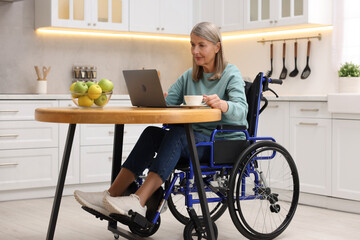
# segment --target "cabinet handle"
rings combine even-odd
[[[114,131],[110,131],[107,133],[111,136],[114,135]]]
[[[112,161],[112,157],[108,157],[108,160],[111,161]]]
[[[300,122],[299,125],[303,125],[312,126],[316,126],[319,124],[317,123],[312,123]]]
[[[96,23],[93,23],[93,26],[96,26]]]
[[[273,22],[274,21],[270,20],[270,24],[273,24]]]
[[[274,20],[275,25],[278,21],[276,20]]]
[[[318,109],[300,109],[300,111],[305,112],[317,112],[320,110]]]
[[[159,31],[161,29],[158,27],[155,29]]]
[[[12,112],[16,113],[20,111],[18,110],[0,110],[0,112],[6,113],[7,112]]]
[[[268,108],[279,108],[279,105],[268,105]]]
[[[164,28],[164,27],[162,27],[161,29],[163,32]]]
[[[88,26],[91,26],[91,23],[88,23]]]
[[[4,167],[15,166],[19,165],[19,163],[0,163],[0,167]]]
[[[2,134],[4,135],[0,135],[0,137],[17,137],[20,135],[16,134]]]

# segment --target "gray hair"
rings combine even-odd
[[[215,45],[219,42],[220,44],[220,50],[216,53],[215,58],[215,72],[213,76],[209,79],[220,79],[223,72],[227,64],[225,60],[224,61],[223,46],[222,41],[221,34],[218,27],[214,24],[209,22],[201,22],[197,24],[193,27],[193,28],[190,35],[193,34],[197,36],[207,40]],[[193,60],[193,69],[192,76],[195,81],[198,81],[203,75],[203,67],[201,66],[196,65],[194,58]]]

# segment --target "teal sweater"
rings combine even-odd
[[[202,78],[197,82],[192,79],[192,69],[190,69],[180,76],[174,84],[169,88],[167,97],[165,102],[169,105],[179,105],[184,103],[184,95],[201,95],[205,94],[208,95],[217,94],[220,99],[227,101],[229,107],[227,112],[222,114],[221,120],[216,122],[200,123],[193,124],[193,129],[206,135],[210,136],[212,131],[216,128],[217,125],[243,125],[248,126],[246,118],[248,110],[248,106],[246,99],[244,87],[245,85],[240,72],[236,66],[228,63],[220,79],[218,80],[208,80],[214,73],[204,73]],[[242,133],[224,133],[220,134],[217,134],[216,137],[230,139],[244,137]]]

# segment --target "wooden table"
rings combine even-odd
[[[199,192],[199,197],[203,216],[205,223],[207,234],[211,239],[215,239],[214,231],[212,225],[206,198],[202,178],[199,161],[192,128],[192,123],[217,121],[221,119],[221,113],[219,109],[203,108],[150,108],[128,107],[81,108],[70,107],[66,108],[39,108],[35,110],[35,119],[42,122],[69,123],[69,127],[61,166],[50,220],[47,235],[47,239],[53,239],[66,176],[76,125],[77,124],[114,124],[115,126],[111,182],[113,182],[121,168],[121,164],[124,124],[164,123],[167,124],[184,124],[186,132],[190,155],[193,166],[196,186]],[[116,222],[109,222],[109,230],[116,231]]]

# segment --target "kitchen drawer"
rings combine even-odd
[[[114,124],[82,124],[80,132],[81,132],[81,137],[80,141],[82,146],[95,145],[104,145],[113,144],[114,130]],[[135,144],[142,132],[148,125],[144,124],[129,124],[124,126],[124,143],[129,144]]]
[[[3,101],[1,99],[0,104],[0,120],[34,120],[35,109],[37,108],[44,107],[55,107],[59,106],[57,101],[39,100],[34,101],[28,100],[17,100],[7,101],[9,100]]]
[[[106,182],[111,180],[112,159],[113,155],[113,145],[109,146],[99,146],[95,147],[91,146],[85,146],[81,147],[80,154],[81,158],[80,163],[81,168],[80,171],[80,182],[83,183]],[[123,148],[122,159],[122,163],[125,161],[133,147],[133,145],[124,144]]]
[[[55,186],[57,181],[58,173],[58,148],[49,148],[45,149],[33,149],[11,150],[0,150],[0,190],[11,190],[18,189],[42,187]]]
[[[58,124],[41,122],[33,121],[2,121],[0,124],[0,149],[12,149],[33,148],[58,147]]]
[[[331,118],[331,113],[328,112],[327,103],[328,102],[290,102],[290,117],[312,118]]]

